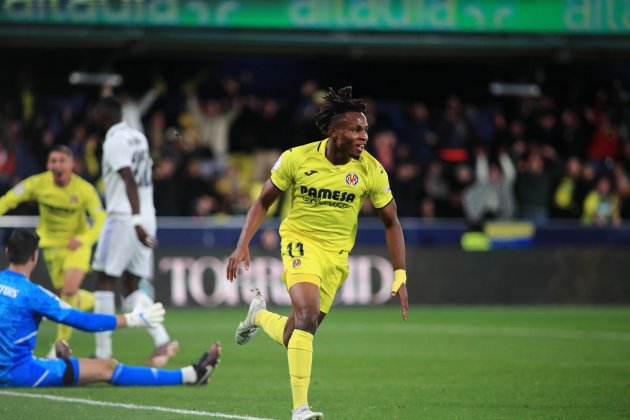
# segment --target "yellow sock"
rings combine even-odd
[[[308,403],[308,391],[310,380],[312,363],[313,343],[313,334],[308,332],[295,329],[288,343],[288,362],[291,384],[293,400],[293,409]]]
[[[271,312],[266,310],[261,310],[256,316],[254,321],[255,325],[262,327],[265,332],[276,342],[281,345],[284,345],[283,335],[285,326],[288,318]]]
[[[60,341],[62,340],[69,341],[72,334],[73,328],[69,326],[62,324],[58,324],[56,341]],[[69,305],[74,308],[78,308],[79,302],[79,295],[77,294],[71,296],[62,294],[60,297],[61,300]]]
[[[93,310],[95,304],[95,300],[94,293],[83,289],[80,289],[78,293],[79,299],[78,305],[78,309],[85,311],[89,311]]]

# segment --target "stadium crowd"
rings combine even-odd
[[[484,103],[468,102],[458,95],[408,101],[373,98],[368,101],[369,149],[388,172],[401,217],[445,218],[464,217],[473,229],[489,218],[516,219],[544,223],[553,218],[574,219],[590,225],[618,225],[630,216],[630,96],[620,84],[609,88],[599,87],[583,97],[530,96],[493,98],[489,95]],[[245,81],[227,76],[213,90],[200,89],[204,78],[193,79],[182,86],[169,86],[160,79],[144,95],[131,95],[122,88],[105,85],[102,89],[70,94],[35,93],[32,89],[23,89],[18,99],[3,98],[0,110],[0,190],[2,194],[25,177],[44,170],[49,149],[56,144],[66,144],[75,152],[77,173],[99,187],[101,143],[102,134],[94,122],[94,105],[99,95],[116,94],[123,103],[124,120],[145,133],[150,141],[154,163],[155,201],[158,216],[206,216],[222,214],[245,214],[283,149],[324,138],[315,128],[314,117],[326,89],[315,80],[305,80],[293,97],[275,97],[251,94]],[[17,208],[18,215],[37,211],[35,206]],[[279,215],[287,209],[281,201],[274,214]],[[368,203],[362,213],[376,215]]]

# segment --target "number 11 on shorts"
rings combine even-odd
[[[301,242],[297,242],[295,245],[296,248],[299,252],[299,256],[304,256],[304,247],[302,243]],[[288,243],[287,247],[287,251],[290,257],[293,258],[294,258],[293,251],[293,243]]]

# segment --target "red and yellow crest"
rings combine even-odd
[[[357,185],[359,181],[359,177],[357,173],[353,172],[351,172],[347,174],[345,179],[347,184],[351,186],[353,186]]]

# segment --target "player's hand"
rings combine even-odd
[[[132,312],[124,314],[126,320],[127,326],[132,328],[134,327],[155,328],[163,323],[165,314],[165,310],[162,304],[158,302],[146,308],[137,305]]]
[[[400,298],[402,313],[403,320],[407,320],[408,308],[408,296],[406,286],[405,282],[404,284],[403,282],[396,292],[392,292],[392,296],[398,295]]]
[[[82,246],[82,242],[77,238],[75,236],[71,236],[68,242],[67,249],[72,250],[74,250]]]
[[[135,228],[136,234],[141,243],[147,247],[148,247],[153,249],[157,247],[158,243],[157,238],[154,236],[148,234],[141,225],[136,225]]]
[[[228,260],[227,271],[227,277],[228,281],[233,282],[237,277],[237,272],[241,262],[245,262],[245,269],[249,271],[250,263],[250,256],[248,247],[237,247],[233,253],[230,256]]]
[[[408,306],[408,298],[406,286],[406,282],[407,278],[405,269],[399,269],[394,271],[394,280],[392,283],[391,296],[399,295],[401,303],[403,320],[407,320]]]

